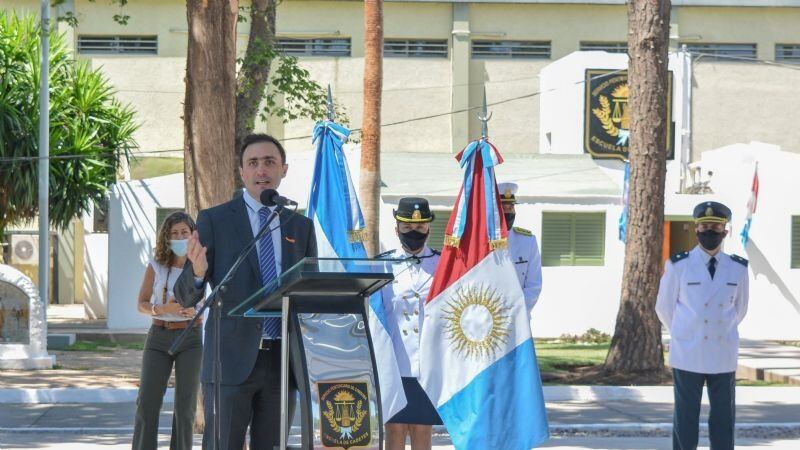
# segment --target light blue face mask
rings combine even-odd
[[[181,257],[185,256],[187,253],[188,239],[181,240],[170,240],[170,249],[176,256]]]

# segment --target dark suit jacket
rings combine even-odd
[[[229,317],[228,312],[263,286],[256,251],[254,247],[222,293],[223,303],[221,325],[221,340],[222,384],[234,385],[243,383],[251,373],[257,359],[262,331],[262,318]],[[197,227],[201,242],[207,249],[208,268],[204,280],[210,283],[212,288],[220,282],[240,252],[254,238],[245,203],[241,195],[229,202],[201,211],[197,219]],[[284,209],[279,217],[281,230],[282,271],[286,271],[304,257],[318,255],[313,223],[310,219]],[[197,289],[191,263],[187,261],[183,271],[176,281],[175,288],[176,297],[183,306],[193,306],[203,298],[205,285]],[[211,320],[206,325],[205,341],[202,368],[202,382],[212,382],[213,341],[216,331]]]

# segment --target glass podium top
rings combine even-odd
[[[261,317],[272,316],[280,316],[281,300],[284,296],[367,296],[375,292],[413,265],[418,264],[420,260],[416,258],[388,259],[353,258],[326,258],[308,257],[303,259],[231,310],[229,316]]]

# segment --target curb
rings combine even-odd
[[[648,437],[668,437],[672,434],[672,423],[616,423],[614,424],[550,424],[549,429],[551,437],[618,437],[625,438]],[[736,436],[740,438],[779,438],[783,439],[800,437],[800,423],[744,423],[735,425]],[[24,427],[20,428],[0,427],[0,433],[13,434],[62,434],[85,435],[110,434],[129,434],[133,432],[133,427]],[[435,425],[433,432],[434,436],[449,440],[449,436],[444,427]],[[700,423],[700,436],[708,436],[708,424]],[[294,439],[299,439],[299,427],[293,425],[292,430]],[[159,427],[158,433],[171,433],[171,427]]]
[[[46,389],[0,388],[0,404],[55,404],[120,403],[135,402],[138,394],[138,388],[54,388]],[[642,403],[673,403],[674,399],[672,386],[646,386],[638,387],[616,386],[545,386],[543,389],[545,402],[566,402],[589,403],[615,401],[634,401]],[[778,404],[800,404],[800,387],[759,387],[743,386],[736,389],[736,405],[746,406],[772,402]],[[168,388],[163,402],[174,402],[174,388]],[[704,402],[708,401],[704,390]]]
[[[99,403],[127,403],[136,402],[139,388],[67,388],[33,389],[0,388],[0,404],[76,404]],[[164,397],[164,402],[174,402],[174,388],[168,388]]]

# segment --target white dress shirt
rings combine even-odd
[[[243,195],[254,238],[256,236],[261,226],[259,213],[260,209],[265,206],[252,197],[249,192],[245,188]],[[271,234],[274,252],[276,272],[279,276],[282,272],[281,236],[280,223],[279,218],[275,218],[270,222]],[[271,212],[275,211],[276,206],[268,207]],[[255,251],[259,251],[258,245]]]

